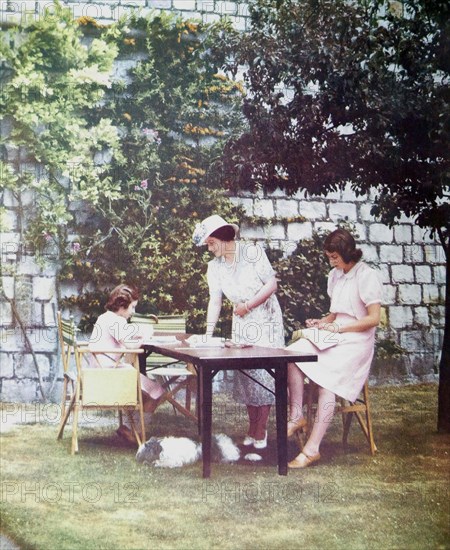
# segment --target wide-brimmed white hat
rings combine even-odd
[[[205,240],[215,231],[220,228],[228,226],[232,228],[235,232],[235,236],[238,236],[239,230],[238,225],[226,222],[221,216],[215,214],[208,217],[201,222],[196,225],[193,235],[193,241],[197,246],[201,246],[205,244]]]

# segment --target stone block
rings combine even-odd
[[[19,354],[15,360],[14,369],[15,375],[18,379],[23,378],[31,379],[38,378],[38,374],[34,362],[32,354]],[[40,354],[35,354],[38,368],[42,378],[48,377],[50,370],[50,364],[49,359],[46,355]]]
[[[0,378],[13,378],[14,374],[13,354],[0,352]]]
[[[335,230],[336,228],[336,224],[331,222],[315,222],[314,225],[314,230],[317,232],[322,232],[326,234]]]
[[[265,229],[262,227],[252,225],[248,225],[244,223],[241,226],[241,236],[246,239],[253,240],[264,240],[266,236]]]
[[[397,287],[393,285],[388,284],[384,284],[383,287],[383,299],[382,303],[386,305],[392,305],[396,303],[396,295]]]
[[[220,14],[221,15],[233,16],[237,15],[238,11],[237,10],[237,6],[236,2],[216,0],[215,5],[215,12]]]
[[[415,279],[417,283],[431,283],[432,281],[432,274],[431,267],[427,265],[418,265],[414,266],[415,275]]]
[[[429,309],[430,314],[431,324],[438,327],[444,327],[445,321],[445,306],[443,305],[431,305]]]
[[[197,0],[197,9],[201,11],[202,12],[213,12],[215,8],[215,4],[214,0]]]
[[[299,202],[295,200],[289,199],[277,199],[275,202],[275,206],[276,214],[278,218],[286,218],[295,217],[299,215]]]
[[[187,11],[194,11],[196,8],[196,0],[173,0],[173,4],[172,5],[174,10]]]
[[[402,304],[409,304],[420,305],[422,302],[422,289],[421,285],[415,284],[400,284],[398,291],[399,302]]]
[[[41,396],[38,390],[38,385],[35,379],[6,379],[2,381],[1,389],[0,400],[4,402],[28,403],[38,400]]]
[[[421,306],[413,308],[414,314],[414,318],[415,324],[426,326],[430,325],[429,313],[428,308]]]
[[[268,226],[266,229],[267,238],[274,240],[276,240],[283,241],[286,237],[285,233],[285,229],[283,225],[281,224],[275,224]]]
[[[428,229],[421,228],[416,225],[414,225],[412,229],[413,229],[413,241],[417,243],[436,244],[437,242],[435,238],[431,237],[430,232]]]
[[[403,257],[403,251],[401,246],[397,245],[388,245],[384,244],[380,246],[379,252],[380,254],[380,261],[388,263],[402,263]]]
[[[326,207],[323,202],[313,201],[310,202],[306,201],[300,201],[300,214],[306,218],[311,219],[322,219],[326,217]]]
[[[369,241],[373,243],[392,243],[394,239],[393,238],[393,230],[387,226],[383,224],[378,223],[374,223],[369,226]]]
[[[3,301],[1,302],[0,303],[0,326],[4,327],[12,325],[13,321],[13,315],[11,305],[7,302]]]
[[[34,277],[33,282],[33,300],[49,301],[54,299],[56,294],[55,284],[55,280],[53,278],[45,277]]]
[[[367,201],[368,199],[367,195],[359,195],[357,196],[355,192],[353,190],[351,184],[347,184],[342,191],[341,196],[341,200],[347,202],[362,201],[360,202]]]
[[[425,262],[433,264],[441,264],[445,263],[445,256],[443,248],[439,245],[426,245],[423,247],[425,256]]]
[[[263,199],[261,200],[255,200],[254,205],[254,212],[256,216],[261,216],[267,218],[272,218],[275,216],[273,200],[269,199]]]
[[[169,10],[171,7],[171,0],[147,0],[147,7],[155,9],[165,9]]]
[[[412,229],[410,225],[399,225],[393,227],[394,234],[394,238],[396,243],[407,244],[412,244]]]
[[[373,221],[375,220],[374,216],[370,212],[373,205],[370,203],[364,203],[362,204],[358,204],[359,212],[360,219],[364,221]]]
[[[239,200],[239,205],[243,207],[245,212],[248,216],[252,216],[255,215],[254,210],[254,203],[253,199],[243,198]]]
[[[392,282],[397,283],[414,283],[414,274],[413,267],[409,265],[392,265],[391,268],[392,278]]]
[[[379,257],[378,248],[376,245],[366,244],[361,243],[361,244],[358,243],[357,247],[360,248],[363,253],[363,260],[373,263],[378,263],[379,261]]]
[[[413,326],[413,312],[411,307],[407,306],[390,306],[389,309],[389,323],[391,328],[397,329],[401,329]]]
[[[423,302],[426,304],[434,304],[438,303],[440,299],[439,288],[438,286],[430,284],[424,284],[423,286],[422,284],[423,294]]]
[[[445,284],[446,282],[446,267],[447,266],[444,265],[440,266],[433,266],[434,283],[438,284]],[[448,266],[447,269],[450,269],[450,266]]]
[[[403,259],[405,263],[410,263],[414,264],[417,263],[421,263],[424,261],[424,257],[423,246],[418,244],[411,245],[403,245]]]
[[[356,205],[352,203],[331,203],[329,206],[329,215],[330,219],[334,220],[334,221],[345,220],[353,221],[357,219],[356,212]]]
[[[304,239],[310,239],[312,236],[312,224],[309,222],[305,222],[303,223],[292,223],[288,224],[287,231],[287,236],[289,240],[293,241],[297,241]]]

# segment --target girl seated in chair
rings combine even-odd
[[[100,315],[95,323],[88,347],[93,351],[128,347],[132,344],[138,344],[143,338],[138,332],[137,327],[127,322],[135,311],[139,296],[137,289],[129,285],[120,284],[111,291],[105,308],[106,312]],[[163,395],[164,391],[160,384],[140,373],[140,382],[142,391],[144,412],[153,412],[159,398]],[[93,367],[113,367],[120,355],[120,354],[96,354]],[[128,439],[133,438],[131,431],[127,431],[126,427],[121,426],[118,434]],[[125,362],[121,367],[128,366]]]
[[[328,275],[328,293],[331,299],[330,312],[321,319],[307,319],[306,326],[310,328],[326,329],[332,333],[328,337],[329,342],[335,341],[336,345],[320,350],[309,340],[301,338],[292,344],[288,349],[310,352],[318,355],[318,363],[293,363],[289,365],[288,372],[289,403],[290,409],[288,425],[288,437],[297,431],[305,429],[307,422],[303,415],[304,380],[305,376],[319,386],[317,416],[310,435],[301,453],[289,463],[289,468],[305,468],[320,459],[319,447],[333,414],[336,394],[350,401],[356,400],[368,376],[374,350],[375,330],[379,323],[382,294],[382,286],[375,271],[362,261],[362,251],[356,248],[354,237],[347,231],[339,228],[328,235],[324,243],[324,250],[333,268]]]

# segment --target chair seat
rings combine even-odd
[[[131,367],[127,368],[86,368],[82,369],[82,402],[84,407],[90,404],[98,404],[103,407],[129,406],[134,408],[137,403],[137,395],[136,391],[137,383],[137,372],[135,368]],[[104,383],[107,379],[107,384]]]

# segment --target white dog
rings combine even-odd
[[[141,445],[137,451],[136,458],[138,462],[158,467],[173,468],[182,466],[192,464],[201,459],[202,453],[202,444],[185,437],[151,437],[148,441]],[[231,438],[224,434],[219,434],[212,437],[211,454],[212,461],[223,463],[230,463],[238,461],[240,457],[240,450],[233,442]]]

